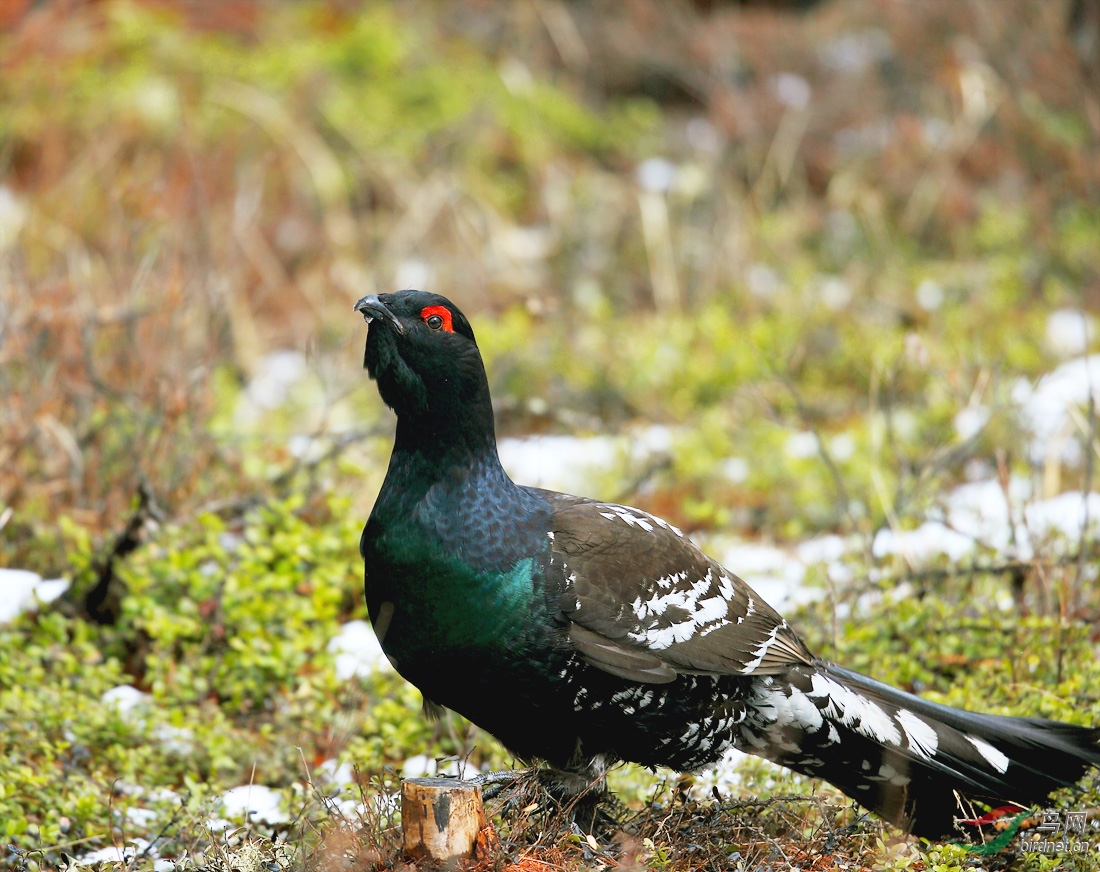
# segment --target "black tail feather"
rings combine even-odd
[[[1091,767],[1100,765],[1100,729],[1047,720],[980,714],[933,703],[841,667],[819,662],[813,668],[797,667],[788,674],[789,685],[771,684],[762,694],[762,703],[778,712],[775,721],[763,731],[768,747],[757,746],[761,754],[804,774],[825,779],[885,819],[922,837],[937,838],[951,833],[961,801],[982,801],[996,805],[1043,805],[1051,791],[1077,783]]]

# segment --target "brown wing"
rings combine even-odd
[[[812,663],[813,657],[787,623],[742,580],[703,553],[675,527],[647,513],[629,507],[563,497],[555,502],[551,549],[553,566],[563,572],[566,584],[561,607],[570,624],[570,636],[578,651],[594,666],[621,677],[641,682],[667,683],[684,673],[763,675],[783,673],[794,663]]]

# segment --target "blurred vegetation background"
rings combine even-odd
[[[413,286],[449,295],[470,315],[486,358],[502,435],[624,436],[578,487],[655,511],[698,535],[783,543],[832,534],[857,543],[851,576],[885,585],[901,577],[944,598],[902,608],[905,628],[838,626],[846,594],[832,588],[809,633],[815,644],[851,649],[917,690],[960,680],[990,640],[947,637],[923,665],[883,659],[956,609],[981,603],[973,575],[958,581],[943,554],[927,565],[900,550],[874,550],[876,535],[916,529],[963,482],[1021,483],[1032,501],[1095,489],[1096,412],[1071,369],[1067,412],[1046,428],[1025,403],[1041,377],[1095,349],[1100,296],[1100,4],[1095,0],[856,0],[404,2],[201,0],[0,1],[0,564],[73,579],[64,607],[4,631],[51,685],[94,694],[43,701],[19,747],[27,784],[74,784],[72,767],[36,730],[67,736],[56,706],[82,710],[123,680],[177,707],[164,723],[204,719],[202,778],[218,784],[245,779],[259,729],[278,765],[293,769],[295,740],[318,762],[344,751],[389,764],[430,740],[460,751],[464,741],[406,720],[381,743],[377,693],[349,697],[325,669],[325,629],[362,614],[355,540],[383,476],[393,424],[360,368],[365,329],[350,308],[359,296]],[[978,543],[978,557],[1012,565],[987,578],[992,603],[1007,589],[1014,610],[992,629],[997,657],[1028,656],[1034,681],[1078,680],[1081,697],[1042,713],[1088,718],[1099,678],[1066,675],[1070,650],[1094,660],[1098,614],[1095,543],[1081,532],[1011,550]],[[49,791],[43,807],[18,806],[23,845],[60,840],[77,816]],[[91,836],[113,779],[151,764],[99,757],[81,797],[84,832]],[[89,727],[108,746],[140,748],[157,721],[150,715],[135,738],[114,721]],[[277,581],[252,603],[241,592],[266,571]],[[195,773],[160,761],[162,781],[178,786]],[[29,664],[8,653],[8,693]],[[36,783],[46,759],[58,774]]]
[[[362,334],[347,305],[363,294],[419,284],[452,297],[476,318],[506,432],[615,426],[634,418],[682,422],[727,441],[756,418],[804,427],[786,379],[799,386],[806,412],[837,428],[871,404],[919,406],[923,421],[906,449],[922,455],[952,439],[947,422],[968,401],[990,405],[1008,378],[1037,375],[1059,358],[1044,335],[1051,310],[1100,306],[1097,10],[1094,2],[582,3],[446,4],[89,2],[5,3],[0,84],[0,257],[3,315],[0,503],[16,510],[5,534],[65,515],[102,533],[127,512],[141,474],[175,513],[270,482],[271,465],[290,462],[265,426],[263,475],[250,468],[240,432],[262,415],[233,414],[234,395],[291,349],[304,355],[321,397],[305,397],[300,432],[331,432],[382,419],[353,362]],[[352,390],[368,395],[352,421],[325,416]],[[752,447],[753,466],[767,465],[767,443]]]

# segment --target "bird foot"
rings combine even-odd
[[[585,833],[611,832],[618,825],[614,813],[614,799],[608,792],[605,779],[601,776],[543,767],[529,769],[492,771],[467,779],[481,787],[484,799],[502,799],[502,808],[518,811],[540,807],[548,811],[557,811]]]
[[[520,785],[531,776],[532,769],[521,769],[519,770],[499,770],[487,772],[471,777],[466,780],[480,787],[484,799],[493,799],[500,795],[507,787]]]

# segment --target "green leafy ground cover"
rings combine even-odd
[[[729,534],[784,547],[831,533],[852,544],[837,561],[812,567],[805,583],[823,595],[792,617],[816,651],[952,706],[1100,723],[1095,539],[1074,532],[1037,536],[1021,559],[982,542],[961,563],[873,551],[876,532],[914,530],[966,480],[1027,481],[1031,504],[1094,486],[1095,412],[1072,402],[1065,428],[1038,452],[1018,392],[1075,354],[1050,337],[1056,312],[1095,314],[1100,268],[1088,78],[1045,66],[1063,32],[1032,4],[1013,5],[1004,26],[1031,12],[1022,66],[1002,63],[996,34],[944,6],[916,25],[840,2],[807,18],[773,19],[781,34],[769,67],[742,33],[739,107],[759,124],[724,129],[720,87],[688,109],[643,87],[616,89],[549,60],[547,19],[518,4],[485,19],[388,5],[266,5],[209,29],[169,10],[111,1],[70,11],[51,3],[0,37],[0,564],[73,579],[67,598],[0,627],[0,829],[9,868],[54,868],[96,849],[139,843],[131,868],[151,868],[156,857],[213,868],[378,868],[398,864],[389,796],[410,756],[455,757],[476,766],[508,766],[508,753],[456,717],[427,722],[417,693],[389,671],[338,681],[329,642],[347,621],[365,618],[356,543],[384,470],[393,423],[359,369],[364,334],[350,303],[412,276],[453,297],[473,316],[505,435],[628,433],[646,423],[670,426],[671,446],[657,457],[622,459],[590,478],[589,494],[641,504],[715,545]],[[955,846],[914,845],[867,819],[831,789],[750,761],[722,796],[628,767],[614,774],[623,836],[594,846],[546,809],[514,802],[496,809],[503,850],[487,863],[568,868],[1090,868],[1088,858],[1022,853],[1018,840],[989,857]],[[822,74],[806,140],[788,141],[798,113],[775,114],[774,78],[782,63],[809,75],[817,45],[872,25],[888,32],[912,110],[957,132],[939,146],[905,134],[907,118],[867,74],[865,103],[896,131],[889,148],[816,161],[832,133],[881,119],[829,115],[846,83]],[[252,784],[276,790],[285,820],[248,823],[221,807],[227,789]],[[933,26],[986,52],[978,62],[905,37]],[[117,547],[143,480],[155,498],[125,554]],[[258,389],[282,349],[301,364],[269,400]],[[118,602],[109,622],[97,622],[85,598],[106,577]],[[673,170],[667,191],[646,188],[636,170],[655,155]],[[724,147],[690,145],[702,118]],[[1096,785],[1059,808],[1100,806]],[[974,75],[994,109],[974,115]],[[724,33],[725,19],[684,25]],[[928,204],[911,192],[941,184]]]

